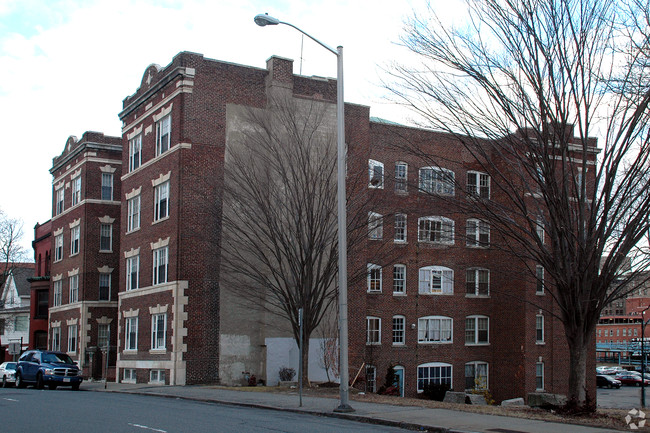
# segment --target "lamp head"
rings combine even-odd
[[[269,16],[267,12],[266,14],[259,14],[254,17],[254,22],[259,26],[273,25],[277,25],[281,22],[278,19],[270,16]]]

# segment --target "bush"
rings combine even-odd
[[[292,381],[292,380],[296,374],[296,373],[295,369],[287,367],[282,367],[279,371],[279,376],[281,381]]]
[[[443,401],[445,396],[446,392],[450,390],[450,386],[447,384],[440,384],[428,383],[423,385],[423,391],[420,395],[420,398],[438,401]]]

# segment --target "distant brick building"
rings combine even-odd
[[[77,355],[89,372],[92,360],[82,355],[103,344],[106,326],[117,349],[116,380],[156,384],[239,383],[249,370],[270,381],[268,353],[272,339],[292,335],[280,325],[268,327],[271,317],[257,316],[239,302],[236,288],[223,285],[221,271],[221,205],[227,149],[241,126],[242,108],[263,109],[274,94],[335,107],[336,81],[293,75],[293,61],[271,56],[265,70],[207,59],[199,54],[181,52],[165,67],[149,66],[136,92],[123,100],[121,139],[88,133],[79,141],[70,138],[63,154],[54,160],[53,248],[50,343]],[[530,391],[567,392],[568,353],[561,324],[554,317],[558,309],[544,289],[543,268],[534,279],[491,244],[497,240],[483,221],[455,211],[430,194],[418,193],[418,187],[453,195],[453,185],[444,184],[433,167],[421,167],[418,159],[395,150],[395,140],[410,140],[435,153],[453,155],[457,162],[443,168],[475,186],[476,193],[485,198],[499,199],[486,176],[452,136],[370,119],[368,107],[347,104],[345,117],[349,178],[359,174],[368,181],[348,185],[348,192],[363,193],[376,207],[349,210],[368,212],[368,239],[355,246],[349,257],[350,274],[366,276],[350,283],[350,379],[361,378],[355,385],[376,392],[389,365],[396,369],[402,395],[414,396],[428,383],[448,383],[455,391],[487,386],[497,400],[524,395]],[[103,173],[114,173],[112,200],[99,199]],[[106,224],[112,227],[112,248],[104,252],[101,245]],[[102,291],[101,275],[109,275],[110,291]]]
[[[122,139],[94,132],[87,132],[79,139],[71,136],[67,141],[62,154],[54,158],[50,172],[53,176],[52,193],[52,261],[50,274],[49,321],[49,348],[66,352],[82,366],[85,376],[101,377],[104,364],[100,351],[108,346],[115,347],[119,272],[121,205]]]
[[[50,220],[42,224],[37,224],[34,228],[34,238],[32,245],[34,251],[35,267],[34,274],[29,280],[31,285],[30,308],[30,317],[29,326],[30,334],[29,349],[47,349],[48,345],[48,321],[50,274],[52,243],[52,226]]]

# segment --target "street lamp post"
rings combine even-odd
[[[337,56],[337,188],[338,232],[338,277],[339,289],[338,298],[339,320],[339,354],[340,398],[340,404],[334,411],[339,412],[352,412],[355,410],[349,405],[348,392],[348,383],[349,379],[348,366],[348,335],[347,282],[347,247],[346,194],[345,178],[346,172],[346,152],[344,130],[343,64],[343,47],[339,46],[335,50],[297,27],[291,24],[265,14],[257,14],[254,19],[255,23],[260,26],[284,24],[290,26],[320,45],[327,50]]]

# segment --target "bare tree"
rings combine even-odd
[[[326,318],[323,321],[319,329],[321,357],[319,364],[326,372],[328,382],[331,382],[330,373],[335,378],[339,378],[339,357],[338,334],[338,330],[336,325],[333,321]]]
[[[486,220],[502,240],[499,246],[534,272],[538,263],[546,270],[546,289],[556,302],[570,352],[569,397],[572,404],[588,407],[592,396],[587,395],[587,358],[602,308],[631,288],[628,283],[637,273],[620,274],[627,259],[633,261],[638,272],[648,267],[648,251],[639,246],[647,233],[650,214],[650,177],[647,173],[650,156],[650,143],[647,126],[650,91],[647,80],[648,24],[649,9],[647,1],[609,2],[590,0],[467,0],[469,19],[466,27],[459,28],[443,23],[430,6],[428,16],[415,16],[407,23],[402,41],[420,62],[415,65],[396,64],[390,71],[395,82],[388,86],[401,102],[414,109],[424,119],[423,124],[451,133],[475,159],[492,184],[493,200],[481,198],[474,183],[457,182],[456,186],[477,199],[454,201],[459,208]],[[428,155],[413,146],[409,150],[425,159]]]
[[[299,309],[302,309],[303,329],[303,379],[307,379],[309,344],[310,337],[326,315],[331,314],[336,299],[337,251],[336,133],[334,127],[334,105],[320,101],[278,97],[270,100],[265,109],[243,108],[235,127],[237,131],[228,146],[225,161],[222,231],[222,271],[227,285],[237,288],[237,295],[250,304],[289,322],[296,342],[300,341]],[[367,237],[368,219],[367,206],[362,204],[357,207],[366,211],[348,217],[349,248]]]
[[[0,270],[1,275],[6,276],[14,265],[27,259],[27,253],[24,247],[20,244],[23,234],[23,224],[19,219],[11,218],[0,208],[0,265],[3,267]]]

